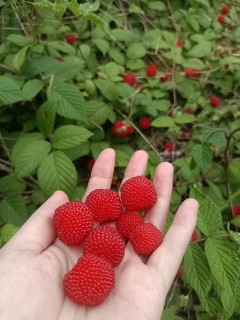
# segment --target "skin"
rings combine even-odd
[[[164,237],[163,243],[148,259],[138,256],[133,250],[130,244],[127,244],[124,259],[120,265],[115,269],[116,281],[114,288],[107,299],[100,305],[93,307],[87,307],[74,304],[63,292],[62,283],[63,277],[74,265],[82,253],[81,248],[69,247],[63,244],[56,236],[52,221],[53,214],[56,208],[68,201],[66,194],[61,191],[57,191],[36,211],[17,233],[0,251],[0,286],[1,290],[0,309],[0,320],[56,320],[114,320],[130,320],[134,319],[143,320],[159,320],[164,306],[166,296],[170,288],[196,225],[198,205],[197,201],[193,199],[186,199],[179,208],[172,225]],[[145,214],[145,221],[150,222],[164,232],[172,192],[173,166],[169,163],[163,162],[156,169],[154,183],[158,196],[157,204]],[[109,148],[102,151],[94,165],[85,196],[95,189],[100,188],[110,188],[115,164],[115,151]],[[137,175],[145,175],[148,158],[146,151],[139,150],[134,153],[126,169],[124,180]]]

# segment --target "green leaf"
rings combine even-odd
[[[188,51],[188,55],[197,58],[202,58],[208,56],[210,56],[212,53],[212,46],[211,42],[205,41],[196,45],[190,50]]]
[[[196,292],[198,296],[206,299],[208,294],[211,287],[211,277],[210,270],[205,253],[202,250],[199,245],[195,244],[191,244],[188,248],[185,254],[184,259],[184,274],[187,280],[190,285]]]
[[[121,52],[120,53],[118,49],[114,48],[110,48],[108,52],[108,53],[113,60],[117,63],[121,65],[124,65],[125,61],[125,57]]]
[[[109,117],[110,111],[109,107],[103,102],[96,100],[92,100],[86,103],[87,112],[88,120],[99,125],[101,125],[105,123]]]
[[[53,144],[54,148],[59,149],[65,149],[81,145],[82,143],[87,141],[92,135],[92,133],[86,129],[85,128],[73,125],[65,125],[56,129],[56,130],[53,135]]]
[[[174,306],[170,306],[172,307],[169,307],[165,309],[164,310],[161,317],[161,320],[182,320],[184,319],[180,317],[176,315],[175,316],[176,311],[176,307]]]
[[[119,95],[119,93],[117,85],[113,84],[111,81],[105,80],[99,79],[101,80],[96,80],[95,83],[100,92],[102,93],[105,98],[111,101],[115,101],[118,99]]]
[[[108,51],[110,46],[109,42],[104,39],[95,39],[91,41],[93,41],[93,42],[101,52],[103,55],[107,55],[106,54]]]
[[[225,310],[231,309],[236,297],[236,286],[239,279],[240,273],[240,260],[238,251],[234,244],[225,238],[208,238],[205,243],[205,249],[210,268],[214,277],[220,285],[225,290],[224,294],[220,297],[223,304]]]
[[[122,29],[118,28],[120,29],[115,29],[111,30],[111,34],[114,41],[116,42],[120,41],[121,42],[125,42],[130,43],[134,41],[135,39],[135,38],[134,34],[127,30]]]
[[[7,195],[0,203],[0,216],[2,220],[6,223],[11,223],[17,226],[21,226],[26,220],[27,218],[27,212],[26,207],[22,199],[22,197],[15,195]]]
[[[25,61],[26,57],[29,47],[27,46],[28,47],[23,47],[22,49],[17,52],[17,53],[14,57],[12,63],[14,68],[18,70],[20,70],[22,66]]]
[[[153,2],[148,2],[148,7],[153,10],[155,10],[161,12],[166,10],[166,5],[161,1],[151,1]]]
[[[109,147],[109,143],[105,141],[101,141],[99,142],[95,142],[91,143],[91,151],[94,159],[96,159],[100,153],[100,152]]]
[[[133,43],[131,44],[130,44],[127,50],[126,54],[129,59],[138,59],[144,57],[146,53],[146,50],[142,43]]]
[[[4,225],[1,229],[1,235],[4,242],[5,243],[7,243],[16,233],[19,229],[19,227],[13,224],[8,223]]]
[[[203,170],[204,170],[208,169],[212,162],[212,151],[209,145],[210,144],[204,143],[200,144],[197,144],[193,147],[192,154],[194,160],[197,166],[198,166]]]
[[[59,82],[53,86],[51,91],[48,94],[49,101],[55,103],[57,107],[57,113],[62,116],[69,119],[80,120],[86,122],[86,111],[85,106],[84,99],[81,93],[76,86],[67,83]]]
[[[184,59],[182,63],[183,67],[187,68],[191,68],[200,70],[204,69],[205,66],[203,62],[202,61],[202,60],[195,58],[191,58],[189,59]]]
[[[74,47],[74,46],[71,45],[65,42],[61,41],[49,41],[48,43],[47,41],[47,46],[48,46],[57,50],[64,53],[71,55],[76,55],[76,51]]]
[[[174,118],[175,123],[179,124],[192,123],[196,121],[197,120],[195,116],[190,114],[179,114],[181,115],[176,115]]]
[[[39,166],[42,161],[47,155],[50,151],[51,149],[51,145],[49,142],[45,141],[35,141],[27,145],[22,149],[19,154],[15,155],[16,158],[14,159],[15,167],[16,172],[19,177],[24,177],[29,175],[33,173]]]
[[[152,121],[151,126],[154,127],[158,128],[165,127],[169,127],[167,128],[174,127],[175,125],[174,120],[170,117],[166,116],[163,116],[156,118]]]
[[[24,47],[30,44],[29,39],[26,37],[19,34],[15,34],[11,33],[6,39],[10,42],[15,44],[21,47]]]
[[[193,186],[190,191],[190,197],[196,199],[199,203],[198,217],[197,226],[200,231],[207,236],[210,236],[215,234],[219,229],[222,223],[222,218],[221,213],[219,209],[215,203],[198,189],[197,188],[196,186]]]
[[[233,218],[230,222],[232,224],[238,228],[240,228],[240,216],[237,216]]]
[[[44,141],[44,138],[42,134],[38,132],[31,132],[33,133],[29,133],[25,134],[19,138],[19,139],[14,145],[12,151],[12,157],[13,165],[15,165],[15,159],[17,159],[22,150],[29,144],[33,142],[40,141]]]
[[[36,122],[39,129],[45,136],[47,136],[53,132],[55,122],[56,114],[56,109],[57,109],[56,105],[52,102],[47,101],[42,105],[41,105],[37,111],[36,116]]]
[[[64,191],[70,196],[74,191],[76,187],[77,183],[78,176],[75,167],[72,162],[63,152],[59,151],[55,151],[47,156],[42,162],[39,168],[37,173],[39,184],[41,188],[48,196],[52,195],[55,191],[60,190]]]
[[[106,26],[106,22],[100,17],[92,13],[89,13],[85,15],[84,14],[83,19],[91,22],[94,23],[94,24],[102,29],[107,29]]]
[[[26,182],[15,175],[11,174],[12,175],[7,175],[1,178],[0,179],[0,192],[5,193],[20,193],[24,191],[26,187]]]
[[[237,232],[230,230],[230,224],[228,223],[227,227],[228,233],[229,231],[230,236],[234,242],[236,242],[239,246],[240,244],[240,233],[238,232]],[[240,219],[238,220],[240,223]],[[240,216],[238,217],[240,218]]]
[[[81,14],[86,14],[90,12],[94,12],[98,10],[100,6],[100,2],[98,1],[96,1],[92,3],[87,3],[81,4],[79,5],[80,9],[80,11],[83,13]]]
[[[3,105],[13,104],[13,103],[24,100],[24,97],[22,92],[18,84],[9,77],[5,76],[0,76],[0,106]]]
[[[44,86],[44,82],[40,80],[36,79],[32,79],[34,80],[30,80],[25,83],[22,89],[23,94],[26,99],[26,100],[30,101],[42,90]]]
[[[73,161],[79,159],[81,157],[88,155],[90,152],[90,142],[83,142],[79,148],[79,146],[65,149],[61,150],[63,152]]]

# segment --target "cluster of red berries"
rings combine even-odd
[[[134,127],[131,126],[127,121],[123,120],[117,120],[114,124],[112,128],[112,132],[115,136],[119,138],[128,136],[133,134],[135,131]],[[151,119],[147,117],[142,117],[139,121],[139,128],[142,130],[146,130],[150,128],[151,126]]]
[[[63,283],[63,287],[66,294],[71,300],[77,304],[92,306],[100,304],[106,299],[114,287],[115,281],[114,268],[120,264],[123,259],[126,243],[129,240],[136,253],[140,255],[150,255],[159,247],[162,242],[162,234],[155,226],[150,223],[145,223],[143,215],[144,211],[150,209],[157,202],[157,194],[152,181],[144,176],[136,176],[125,181],[120,188],[120,193],[109,189],[97,189],[91,192],[87,197],[85,202],[79,201],[68,202],[57,208],[54,213],[53,222],[57,235],[62,242],[70,246],[83,246],[83,255],[78,260],[74,267],[64,276]],[[115,222],[115,227],[106,225],[107,222]],[[97,222],[100,226],[93,226]]]
[[[227,15],[228,14],[230,10],[228,6],[223,6],[220,11],[222,15],[218,16],[217,20],[220,24],[224,24],[225,23],[225,19],[224,15]]]

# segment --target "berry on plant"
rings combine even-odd
[[[180,265],[176,274],[176,276],[177,278],[181,277],[183,272],[183,269]]]
[[[143,223],[143,218],[141,214],[139,212],[135,211],[133,212],[126,212],[120,215],[117,221],[116,226],[117,229],[123,238],[128,239],[131,232],[137,225]]]
[[[144,117],[139,120],[139,125],[140,129],[145,130],[149,129],[151,125],[151,119],[147,117]]]
[[[220,101],[221,102],[219,97],[215,96],[213,96],[210,100],[210,104],[212,107],[216,107],[220,105]]]
[[[83,254],[91,253],[95,254],[104,258],[111,262],[114,267],[120,264],[123,258],[125,249],[125,242],[120,234],[117,229],[111,226],[101,225],[95,228],[94,228],[85,241],[83,245]]]
[[[76,264],[65,276],[63,280],[63,284],[64,290],[66,294],[74,303],[87,306],[94,306],[99,304],[103,302],[108,296],[114,286],[114,269],[111,263],[104,258],[97,256],[93,254],[88,254],[83,256],[78,260]]]
[[[196,230],[195,229],[191,237],[191,241],[194,242],[197,240],[198,240],[198,234]]]
[[[235,205],[237,204],[233,205],[232,204],[231,209],[232,215],[233,217],[238,216],[240,216],[240,205]]]
[[[112,133],[117,137],[124,137],[128,135],[128,126],[124,123],[125,122],[121,120],[117,120],[114,124],[112,129]]]
[[[201,74],[199,70],[190,68],[188,69],[186,69],[185,72],[185,77],[190,78],[199,78]]]
[[[157,71],[157,67],[154,65],[149,65],[148,67],[147,65],[146,71],[146,75],[149,77],[154,77],[156,75]]]
[[[130,73],[126,74],[123,76],[123,82],[124,82],[132,86],[134,86],[135,82],[136,82],[136,78],[134,74]]]
[[[67,34],[66,40],[68,43],[69,44],[73,45],[76,41],[77,39],[75,35],[73,34],[69,34],[68,36]]]
[[[53,218],[53,223],[55,227],[57,235],[61,241],[68,245],[81,245],[89,234],[93,227],[93,215],[89,208],[86,205],[86,204],[80,201],[71,201],[73,202],[68,202],[62,205],[56,209]]]
[[[163,82],[161,83],[166,82],[171,80],[171,76],[167,74],[164,75],[160,77],[160,82]]]
[[[130,135],[132,135],[135,131],[134,127],[130,126],[129,126],[127,130],[127,134]]]
[[[225,17],[223,16],[218,16],[217,20],[220,24],[224,24],[225,22]]]
[[[124,207],[127,211],[138,211],[150,209],[157,201],[157,194],[153,184],[151,180],[150,180],[144,176],[135,176],[125,181],[120,188],[120,192],[122,203]]]
[[[228,6],[223,6],[221,9],[221,13],[224,14],[228,14],[230,10]]]
[[[159,247],[162,242],[162,235],[160,231],[153,225],[150,223],[145,223],[141,224],[138,224],[133,230],[130,234],[129,239],[129,240],[133,247],[136,253],[140,255],[150,255]]]
[[[182,48],[183,46],[183,41],[179,40],[176,42],[176,47]]]
[[[87,163],[87,167],[90,172],[91,172],[95,163],[95,160],[93,159],[89,159]]]
[[[172,152],[175,148],[174,149],[174,144],[172,143],[166,143],[164,147],[166,151]]]
[[[93,191],[87,196],[87,197],[85,202],[93,214],[93,217],[94,221],[98,222],[113,221],[117,219],[122,212],[122,206],[120,198],[118,192],[108,189],[97,189]]]

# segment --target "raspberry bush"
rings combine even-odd
[[[126,2],[105,0],[79,3],[75,0],[43,1],[7,1],[1,1],[0,90],[1,155],[0,160],[0,243],[5,244],[36,208],[58,189],[64,190],[72,201],[82,199],[94,161],[101,150],[110,146],[116,150],[117,157],[112,189],[118,190],[126,165],[133,152],[138,149],[145,149],[149,155],[147,177],[153,178],[156,166],[162,161],[171,161],[175,167],[175,180],[168,224],[170,224],[176,209],[182,200],[190,195],[200,202],[197,236],[190,244],[168,297],[162,319],[195,319],[199,320],[218,319],[238,319],[240,312],[240,263],[239,259],[240,229],[239,209],[240,205],[240,110],[239,103],[240,59],[240,9],[236,1],[191,0],[186,2],[174,0]]]

